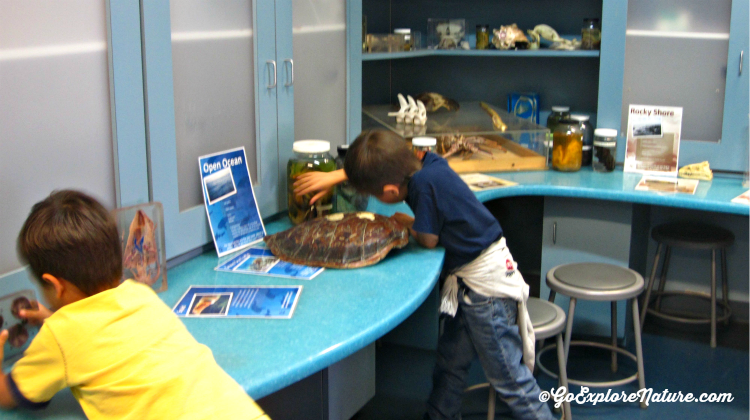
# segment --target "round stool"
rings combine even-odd
[[[527,308],[533,327],[536,340],[543,340],[552,336],[556,336],[558,350],[557,352],[560,376],[559,385],[568,388],[568,383],[565,363],[566,359],[563,349],[563,342],[562,333],[565,328],[566,315],[562,309],[553,303],[544,301],[537,298],[529,298],[527,302]],[[477,384],[466,389],[467,392],[486,387],[490,388],[489,389],[488,420],[494,420],[495,414],[496,390],[488,383]],[[572,417],[569,402],[563,402],[563,415],[562,419],[570,420]],[[537,355],[537,363],[540,362]]]
[[[642,329],[647,314],[677,322],[696,324],[702,324],[711,323],[711,333],[710,344],[712,348],[716,348],[716,327],[717,321],[722,321],[727,325],[731,314],[728,298],[727,270],[726,263],[726,248],[732,245],[735,238],[731,231],[717,227],[703,224],[682,222],[661,225],[652,229],[651,236],[658,244],[650,277],[642,307],[640,323]],[[664,291],[670,256],[672,247],[711,251],[711,293],[706,293],[686,291]],[[711,304],[710,316],[704,318],[688,317],[683,313],[661,311],[661,301],[663,296],[689,296],[709,300]],[[716,302],[716,250],[720,250],[721,254],[722,286],[722,302]],[[652,292],[656,273],[663,246],[666,247],[658,290]],[[722,309],[722,314],[718,318],[716,311],[717,303]],[[657,297],[654,307],[650,309],[651,297]]]
[[[570,384],[591,387],[614,387],[637,381],[640,389],[645,388],[645,383],[639,314],[637,298],[644,289],[644,281],[641,275],[630,269],[609,264],[597,263],[574,263],[554,267],[547,274],[546,282],[551,290],[549,300],[553,303],[557,292],[570,298],[564,342],[564,355],[567,362],[570,346],[588,346],[612,350],[612,372],[617,372],[617,353],[622,354],[634,360],[637,365],[637,373],[629,377],[617,381],[595,382],[577,380],[568,378]],[[611,321],[612,345],[595,342],[583,341],[571,341],[572,327],[576,303],[578,299],[594,301],[611,301]],[[617,303],[621,300],[631,300],[636,352],[636,356],[617,345]],[[539,362],[539,368],[549,375],[556,377]],[[645,402],[641,402],[641,408],[646,408]],[[543,348],[541,353],[552,346]]]

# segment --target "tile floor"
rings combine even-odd
[[[748,419],[749,407],[749,381],[748,324],[737,322],[719,330],[719,347],[712,350],[708,344],[708,336],[705,332],[683,331],[656,323],[647,324],[643,337],[646,385],[656,392],[664,391],[699,394],[705,392],[732,393],[734,400],[729,403],[653,403],[646,409],[640,409],[638,403],[602,403],[595,405],[572,405],[573,418],[579,419]],[[424,403],[431,388],[431,374],[435,356],[434,352],[386,344],[377,347],[377,394],[352,420],[420,420],[424,409]],[[568,372],[571,377],[594,380],[613,377],[609,370],[610,353],[605,350],[571,348]],[[481,390],[465,396],[463,420],[486,419],[487,390]],[[635,373],[635,363],[629,359],[620,357],[620,378]],[[539,372],[537,377],[541,387],[548,390],[557,384],[555,380]],[[482,369],[476,364],[472,369],[470,382],[475,383],[483,381]],[[555,367],[554,351],[544,354],[543,363],[551,368]],[[634,392],[638,386],[631,384],[613,389],[613,392]],[[579,393],[580,387],[572,386],[572,392]],[[507,418],[499,414],[496,418]]]

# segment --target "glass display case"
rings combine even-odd
[[[437,152],[445,156],[456,141],[473,144],[478,149],[474,152],[465,149],[447,156],[452,168],[458,172],[491,172],[521,170],[547,170],[547,156],[549,152],[545,141],[550,134],[550,130],[529,120],[520,118],[505,111],[499,106],[474,101],[460,103],[459,109],[455,111],[440,110],[428,115],[426,124],[422,126],[402,123],[396,123],[396,118],[387,116],[389,112],[399,111],[394,105],[379,105],[363,106],[362,111],[363,130],[378,128],[388,129],[409,141],[414,137],[427,136],[438,138]],[[493,117],[486,108],[494,112],[499,119]]]

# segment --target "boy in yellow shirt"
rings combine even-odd
[[[209,349],[195,340],[182,323],[149,287],[130,280],[120,284],[122,272],[122,254],[116,226],[109,213],[94,199],[76,191],[58,191],[34,206],[19,235],[18,250],[40,283],[42,292],[52,311],[40,305],[38,310],[23,310],[20,315],[32,322],[43,322],[38,334],[9,374],[0,376],[0,406],[38,408],[46,406],[53,395],[68,386],[89,419],[209,419],[224,418],[270,420],[238,384],[217,365]],[[8,332],[3,330],[0,334],[0,360]]]

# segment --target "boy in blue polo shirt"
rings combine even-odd
[[[315,172],[304,174],[295,182],[295,191],[300,195],[316,191],[313,202],[333,186],[346,180],[360,192],[372,195],[384,203],[406,202],[414,213],[414,219],[401,214],[400,220],[409,227],[410,234],[423,246],[430,248],[440,245],[446,249],[441,296],[441,312],[447,314],[438,345],[438,355],[433,377],[433,388],[428,401],[425,419],[440,420],[459,419],[462,395],[471,362],[478,356],[489,381],[517,419],[552,419],[549,407],[539,400],[540,390],[532,374],[534,355],[534,335],[525,305],[529,291],[507,247],[498,222],[442,157],[428,152],[419,160],[402,139],[387,131],[373,130],[361,134],[349,148],[343,170],[326,173]],[[525,332],[523,341],[519,328]]]

